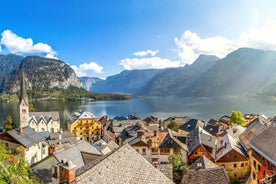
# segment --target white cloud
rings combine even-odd
[[[146,58],[130,58],[122,59],[120,63],[126,70],[141,69],[160,69],[169,68],[178,67],[182,66],[180,62],[178,61],[172,61],[168,59],[164,58],[156,57],[150,57]]]
[[[135,56],[145,56],[149,55],[154,56],[159,52],[158,50],[152,51],[154,50],[147,50],[145,51],[141,51],[133,53]]]
[[[263,27],[257,28],[250,28],[249,31],[243,32],[240,36],[239,41],[239,45],[245,47],[250,47],[259,49],[270,50],[276,50],[276,36],[275,38],[276,32],[276,21],[269,20],[267,21],[266,21]]]
[[[195,61],[200,54],[215,55],[219,57],[223,57],[230,52],[237,48],[237,47],[234,42],[226,38],[217,36],[215,37],[200,38],[197,34],[188,30],[187,29],[181,37],[182,38],[175,38],[175,42],[178,47],[179,51],[179,55],[182,61],[188,64],[190,64]]]
[[[24,53],[45,53],[46,55],[46,57],[52,58],[56,58],[56,53],[49,45],[42,43],[38,43],[34,44],[32,39],[30,38],[23,38],[17,35],[10,30],[6,30],[2,32],[2,36],[0,44],[5,46],[5,47],[9,52],[17,54]]]
[[[98,64],[94,62],[89,62],[91,63],[84,63],[78,66],[74,65],[71,66],[75,72],[77,76],[81,77],[84,76],[89,76],[94,73],[102,73],[103,67],[98,65]]]
[[[175,42],[178,48],[178,53],[180,58],[182,62],[190,64],[194,62],[195,60],[200,54],[215,55],[221,58],[224,57],[231,52],[241,47],[248,47],[266,50],[276,50],[276,21],[269,20],[264,24],[260,27],[253,27],[241,33],[239,37],[235,40],[231,40],[227,38],[219,36],[202,38],[197,35],[197,34],[192,32],[188,30],[184,32],[180,38],[175,38]]]

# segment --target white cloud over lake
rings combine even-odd
[[[100,74],[98,73],[102,73],[103,69],[103,67],[92,61],[93,62],[88,63],[84,63],[79,65],[80,66],[73,65],[71,66],[75,72],[78,77],[87,76],[92,76],[90,75],[94,73]]]

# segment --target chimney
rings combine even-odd
[[[60,162],[62,163],[59,163],[59,168],[60,182],[63,183],[70,183],[74,181],[76,177],[76,167],[72,162],[71,160],[67,161],[65,160],[67,159],[65,159]]]
[[[23,127],[19,127],[19,133],[22,134],[23,134]]]

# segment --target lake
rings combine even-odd
[[[273,101],[272,98],[234,97],[203,98],[188,98],[166,97],[147,97],[143,98],[136,98],[126,101],[93,101],[71,102],[55,102],[57,101],[50,102],[46,101],[33,103],[37,111],[59,111],[61,120],[62,127],[65,128],[65,121],[71,116],[73,112],[80,110],[85,110],[91,112],[99,118],[107,114],[110,118],[114,118],[116,116],[125,116],[135,113],[142,118],[144,118],[149,115],[155,115],[163,119],[172,116],[187,116],[193,118],[197,118],[206,121],[212,118],[218,118],[224,115],[230,115],[232,110],[240,110],[243,114],[248,113],[253,113],[257,114],[262,113],[269,117],[276,115],[276,101]],[[12,115],[18,125],[19,116],[18,109],[18,103],[0,103],[0,123],[1,125],[7,115]]]

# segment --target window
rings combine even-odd
[[[260,165],[258,163],[258,171],[260,171]]]
[[[136,150],[139,154],[139,149],[137,149]]]
[[[237,174],[235,172],[234,177],[237,177]]]
[[[241,167],[244,167],[244,163],[241,163]]]
[[[237,166],[237,164],[232,165],[234,166],[235,169]]]
[[[146,149],[144,147],[142,150],[142,154],[145,155],[146,155]]]
[[[225,168],[225,164],[221,164],[223,165],[221,166]]]
[[[256,162],[257,161],[253,160],[253,165],[256,170]]]
[[[253,171],[252,177],[253,175],[253,180],[257,179],[256,178],[256,175]]]
[[[197,155],[197,152],[196,152],[193,154]]]

